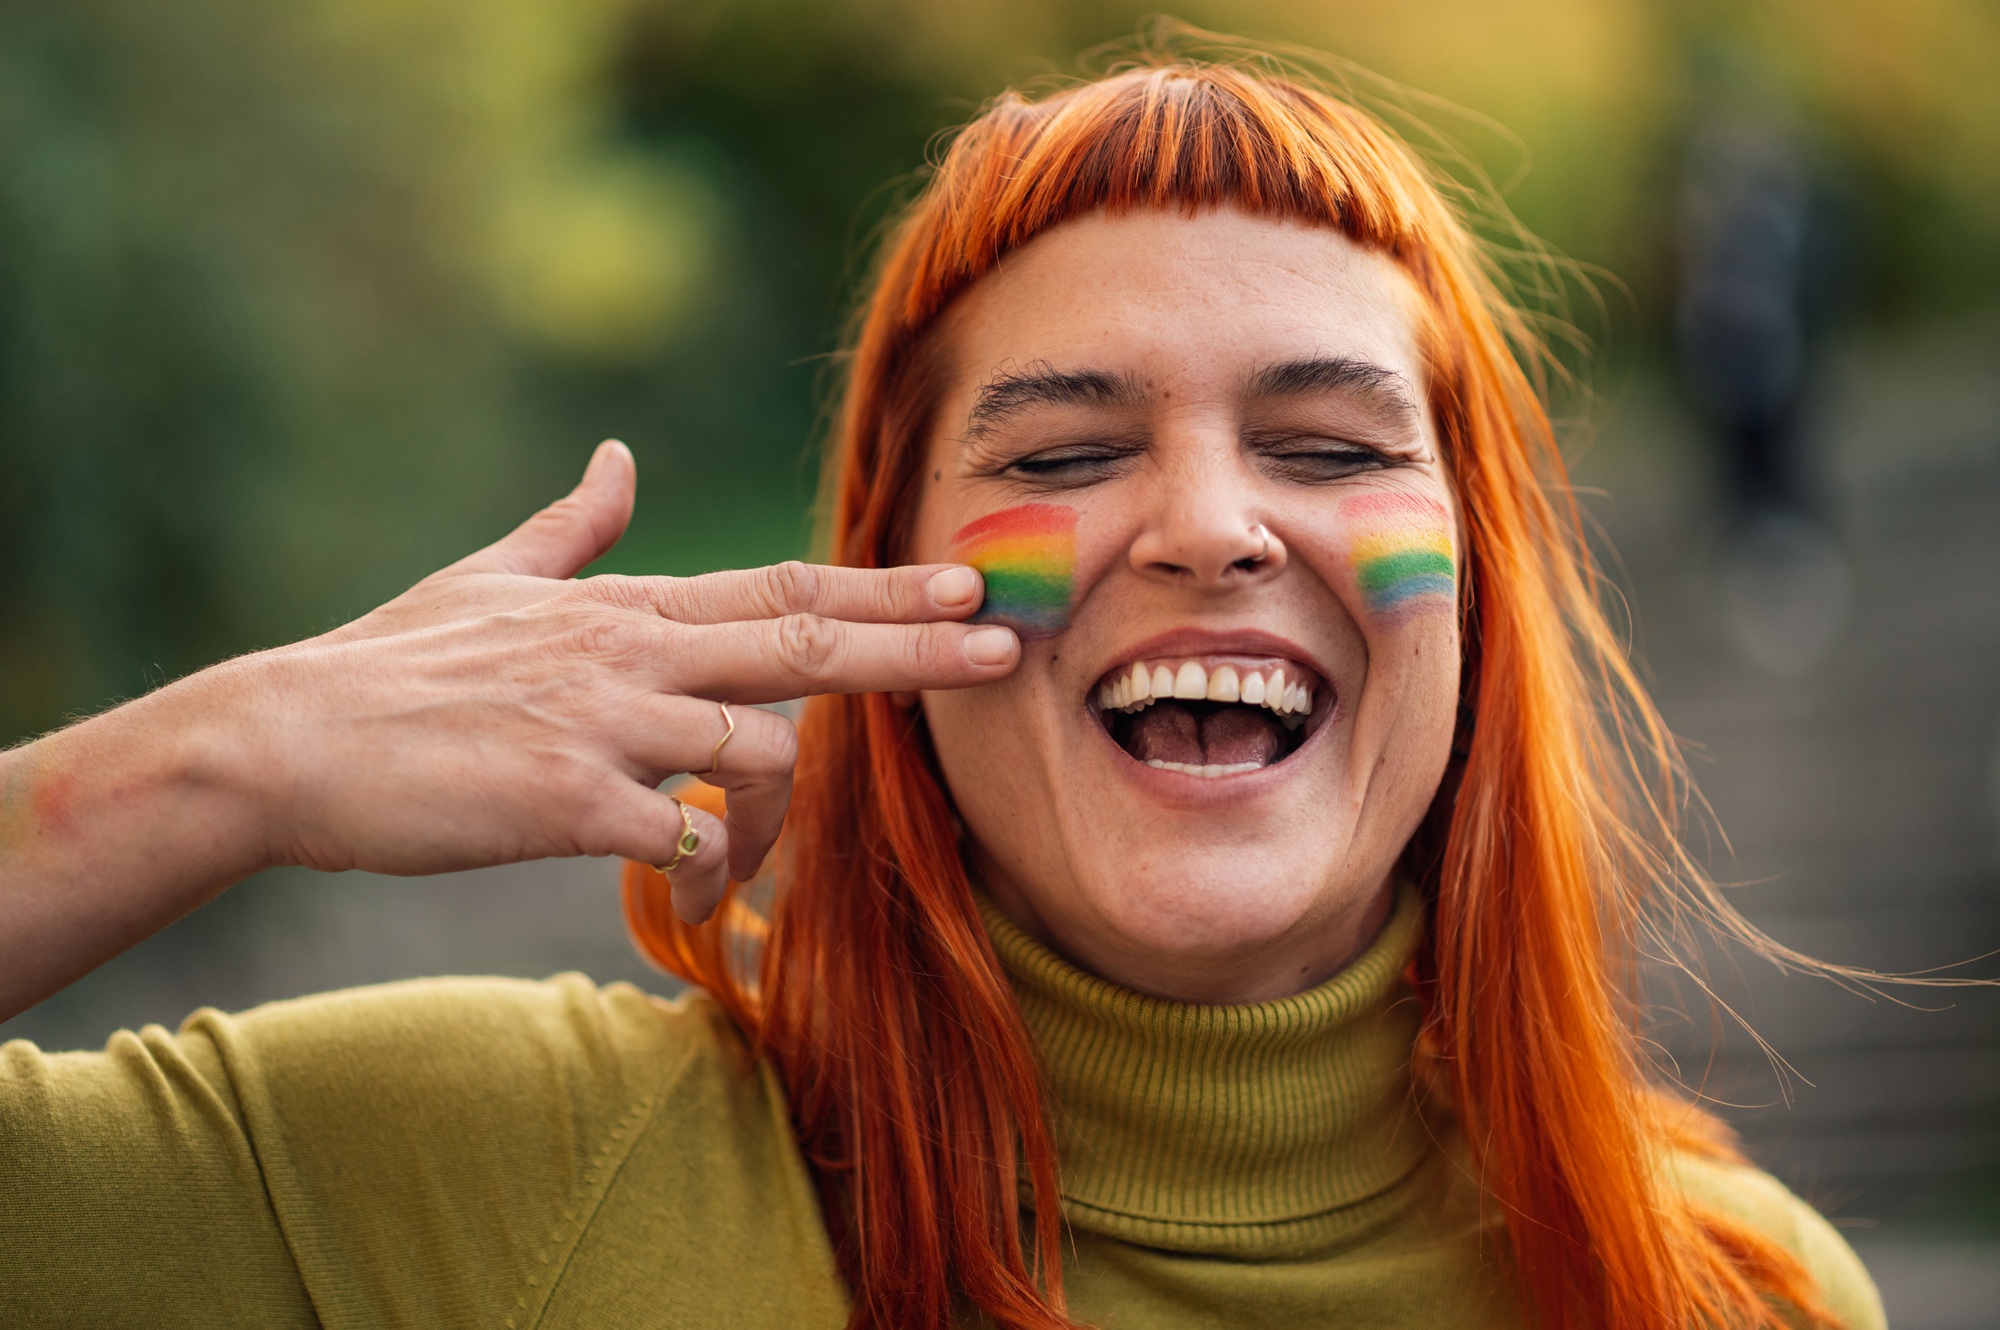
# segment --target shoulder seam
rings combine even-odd
[[[558,1225],[550,1232],[517,1289],[513,1311],[504,1319],[503,1330],[529,1330],[539,1325],[556,1286],[560,1283],[583,1235],[589,1227],[666,1087],[662,1087],[633,1104],[607,1135],[562,1212]]]
[[[636,1145],[650,1123],[653,1112],[698,1060],[691,1055],[683,1057],[656,1085],[654,1089],[634,1102],[606,1135],[562,1211],[560,1221],[550,1233],[517,1287],[513,1308],[502,1323],[502,1330],[533,1330],[540,1325],[556,1290],[565,1276],[570,1263]]]

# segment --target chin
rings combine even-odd
[[[1120,952],[1164,962],[1178,961],[1200,970],[1237,963],[1282,946],[1312,923],[1333,884],[1333,865],[1303,863],[1298,846],[1228,847],[1170,836],[1156,844],[1166,869],[1122,874],[1112,864],[1080,873],[1079,894],[1103,927],[1099,947],[1116,940]]]

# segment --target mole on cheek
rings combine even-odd
[[[1372,494],[1351,499],[1341,505],[1340,516],[1351,532],[1348,561],[1369,610],[1378,615],[1432,609],[1451,609],[1455,604],[1455,561],[1451,543],[1449,514],[1435,500],[1406,494]]]
[[[1054,504],[1027,504],[999,511],[965,525],[952,538],[953,559],[979,569],[985,580],[985,600],[970,622],[1004,624],[1026,638],[1054,635],[1067,627],[1073,599],[1077,517],[1074,509]]]

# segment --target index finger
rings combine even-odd
[[[670,629],[675,648],[664,659],[664,681],[673,692],[731,702],[767,702],[830,692],[907,691],[960,688],[990,683],[1011,673],[1020,660],[1020,643],[1013,630],[997,625],[970,626],[954,623],[866,624],[808,615],[793,615],[779,619]]]
[[[973,613],[983,601],[984,583],[979,571],[960,564],[924,564],[881,569],[855,568],[790,561],[758,568],[718,572],[692,577],[601,577],[588,580],[593,591],[630,608],[649,609],[666,619],[693,624],[775,619],[801,614],[862,623],[904,624],[963,619]]]

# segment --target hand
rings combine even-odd
[[[865,570],[794,564],[687,578],[605,576],[568,580],[622,536],[632,508],[635,474],[630,452],[617,442],[601,445],[579,487],[499,542],[435,574],[369,615],[328,635],[245,662],[261,701],[248,709],[259,719],[246,774],[265,795],[273,858],[322,868],[424,873],[549,856],[614,855],[664,864],[683,830],[679,808],[654,787],[686,771],[730,792],[726,822],[691,809],[701,847],[673,872],[675,908],[691,921],[708,917],[730,877],[751,877],[776,839],[789,799],[798,737],[788,718],[747,705],[825,692],[951,688],[989,682],[1012,670],[1020,650],[1010,630],[959,625],[982,600],[978,573],[955,565]],[[708,769],[727,728],[720,702],[730,702],[735,727],[712,774]]]
[[[712,913],[730,876],[750,877],[776,840],[789,798],[798,739],[789,719],[750,705],[830,691],[895,691],[975,686],[1007,675],[1021,647],[1009,629],[959,624],[981,603],[980,575],[955,564],[866,571],[796,564],[694,577],[573,577],[621,537],[632,510],[636,470],[629,451],[615,441],[600,446],[578,488],[497,543],[435,574],[363,618],[316,639],[232,660],[0,756],[0,956],[0,1019],[28,1006],[257,869],[279,863],[413,875],[552,856],[615,855],[664,864],[682,833],[681,810],[655,787],[686,771],[730,792],[726,821],[692,811],[701,847],[674,870],[675,908],[695,922]],[[711,772],[728,702],[737,727]]]

